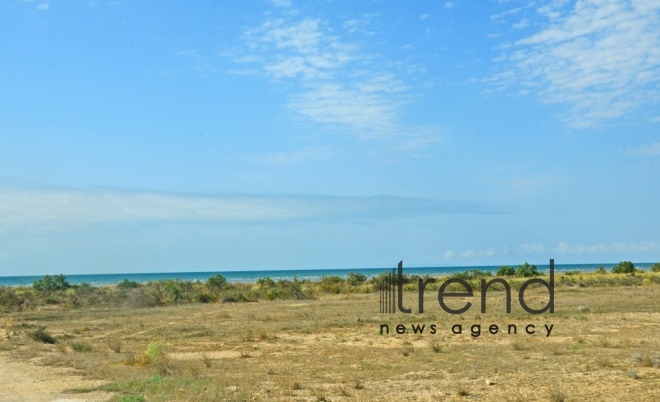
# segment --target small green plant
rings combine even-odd
[[[163,360],[165,356],[164,347],[163,343],[160,341],[151,342],[147,349],[142,355],[136,362],[138,365],[143,366]]]
[[[77,352],[84,353],[88,353],[93,351],[93,349],[92,345],[86,342],[72,342],[70,345],[73,350]]]
[[[650,271],[651,270],[653,272],[660,272],[660,263],[654,263],[651,267]]]
[[[53,344],[57,343],[56,339],[47,331],[45,327],[42,327],[33,332],[29,333],[29,337],[34,340],[40,342],[49,344]]]

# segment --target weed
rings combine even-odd
[[[128,396],[122,397],[121,402],[145,402],[145,400],[143,396],[137,396],[132,395]]]
[[[57,343],[57,340],[47,331],[45,327],[40,327],[40,328],[33,332],[29,333],[29,337],[34,340],[40,342],[48,344],[53,344]]]
[[[88,353],[93,351],[93,347],[90,343],[84,342],[73,342],[69,344],[73,350],[77,352],[84,353]]]
[[[470,395],[469,389],[465,386],[460,386],[457,390],[457,395],[461,396],[462,397],[466,397]]]
[[[440,353],[442,350],[440,344],[436,342],[429,342],[429,344],[431,348],[434,353]]]
[[[213,364],[213,361],[210,356],[206,353],[202,353],[201,355],[202,361],[205,367],[208,368],[212,368]]]
[[[122,344],[120,339],[118,338],[112,338],[107,342],[107,346],[113,351],[116,353],[121,353],[122,348]]]
[[[549,391],[549,400],[552,402],[564,402],[567,400],[567,396],[565,392],[560,388],[556,386],[553,386]]]

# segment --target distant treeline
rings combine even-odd
[[[213,275],[204,282],[185,280],[169,280],[141,283],[125,279],[114,286],[97,287],[86,283],[71,285],[64,275],[46,276],[34,282],[32,287],[0,287],[0,311],[6,312],[28,310],[44,307],[67,309],[124,307],[133,308],[153,307],[189,303],[219,303],[252,302],[263,300],[291,299],[296,300],[313,299],[322,294],[349,294],[378,292],[380,285],[385,279],[386,273],[369,278],[363,274],[351,272],[344,278],[334,275],[324,276],[320,281],[282,279],[275,281],[267,276],[252,284],[230,283],[220,274]],[[581,273],[575,270],[556,274],[556,286],[599,286],[648,285],[660,282],[660,263],[654,264],[649,272],[636,269],[630,261],[623,261],[608,272],[602,266],[594,273]],[[527,278],[544,275],[535,266],[525,263],[516,268],[502,265],[494,276],[506,277],[511,287],[517,290]],[[480,290],[482,279],[493,276],[489,271],[467,270],[444,278],[459,278],[468,282],[473,289]],[[409,281],[402,289],[409,291],[417,290],[419,280],[429,276],[403,275]],[[439,280],[426,286],[427,291],[437,290],[444,280]]]

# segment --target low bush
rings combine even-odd
[[[51,344],[56,344],[57,342],[55,338],[47,331],[45,327],[41,327],[35,331],[28,334],[30,338],[34,340],[42,343]]]
[[[635,269],[633,263],[630,261],[622,261],[614,267],[612,268],[612,272],[615,273],[634,273]]]
[[[496,274],[498,276],[511,276],[515,275],[516,272],[514,267],[510,266],[500,266]]]
[[[519,266],[515,274],[516,276],[521,277],[531,277],[538,276],[542,275],[537,269],[536,265],[531,265],[526,262],[524,264]]]

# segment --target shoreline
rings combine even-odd
[[[125,279],[143,284],[150,282],[170,280],[191,281],[205,281],[210,277],[217,274],[223,275],[230,284],[256,284],[260,278],[270,278],[274,280],[305,280],[313,282],[321,281],[324,276],[338,276],[344,280],[350,273],[361,273],[370,279],[393,268],[342,268],[340,269],[290,270],[220,271],[184,272],[136,273],[98,274],[65,274],[70,284],[75,285],[86,283],[96,287],[114,286]],[[405,267],[407,275],[431,276],[435,277],[450,276],[457,273],[473,270],[484,272],[489,272],[494,276],[499,266],[487,266],[433,267]],[[595,272],[600,265],[609,271],[616,263],[589,263],[587,264],[555,264],[555,273],[560,274],[571,271],[578,271],[582,273]],[[24,276],[0,276],[0,287],[11,287],[32,286],[34,281],[42,279],[45,275],[29,275]],[[649,270],[653,263],[638,263],[634,267],[644,270]],[[543,274],[550,267],[546,264],[536,266]],[[55,275],[60,273],[48,274]]]

